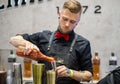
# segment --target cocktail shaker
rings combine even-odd
[[[55,72],[56,70],[56,61],[52,62],[51,61],[52,68]]]
[[[16,84],[23,84],[22,77],[22,72],[21,63],[13,63],[13,83]]]

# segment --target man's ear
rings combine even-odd
[[[60,10],[58,13],[58,19],[60,19]]]

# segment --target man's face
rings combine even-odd
[[[63,33],[68,33],[72,31],[76,26],[80,19],[80,14],[78,13],[76,14],[71,12],[67,9],[62,9],[62,10],[59,15],[59,21],[60,31]]]

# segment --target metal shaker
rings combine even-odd
[[[52,62],[51,61],[52,68],[55,72],[56,70],[56,61]]]
[[[23,84],[22,77],[22,72],[21,63],[13,63],[13,83],[16,84]]]

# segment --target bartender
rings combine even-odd
[[[20,46],[26,47],[24,48],[26,49],[24,52],[25,55],[29,55],[32,50],[34,49],[38,50],[48,56],[50,56],[54,57],[57,61],[57,68],[56,66],[57,75],[56,84],[80,84],[80,81],[90,81],[92,78],[92,72],[91,51],[90,42],[85,38],[75,33],[74,30],[80,20],[80,18],[82,11],[81,3],[76,0],[67,0],[66,3],[65,1],[61,10],[58,14],[59,22],[57,29],[53,32],[48,30],[47,31],[39,32],[32,34],[31,35],[26,33],[27,34],[23,34],[11,37],[10,39],[10,43],[17,48]],[[45,70],[49,70],[52,69],[50,62],[49,62],[45,60],[41,61],[41,60],[38,62],[46,64],[45,65]],[[46,77],[44,73],[44,84],[46,84]]]

